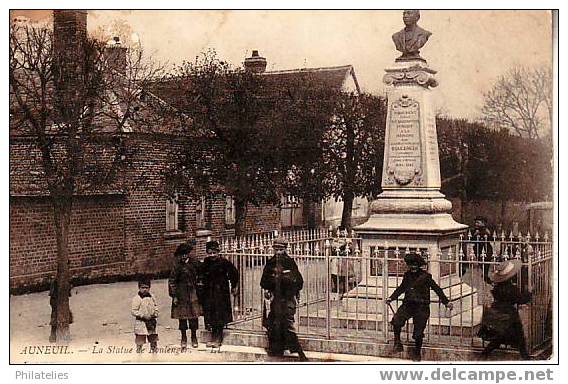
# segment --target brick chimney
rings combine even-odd
[[[245,58],[244,64],[245,70],[255,73],[264,73],[266,69],[267,63],[266,58],[259,56],[258,50],[252,50],[252,57]]]
[[[75,101],[75,95],[78,89],[83,86],[81,79],[85,66],[85,46],[87,39],[87,11],[81,10],[53,10],[53,64],[56,98],[61,111],[65,114],[66,108],[71,108]]]
[[[58,54],[62,54],[69,53],[70,50],[81,49],[87,38],[87,10],[53,10],[54,36],[54,51]]]
[[[124,75],[126,71],[127,61],[127,48],[123,46],[121,42],[119,37],[114,37],[112,41],[108,43],[104,51],[107,62],[111,68]]]

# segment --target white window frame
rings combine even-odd
[[[201,228],[202,229],[206,228],[206,198],[205,196],[201,196],[199,201],[197,205],[197,228]]]
[[[234,225],[236,221],[235,212],[235,205],[234,200],[232,196],[227,195],[225,201],[225,224],[228,225]]]
[[[179,222],[178,218],[179,214],[179,207],[178,196],[176,195],[172,198],[168,198],[166,201],[166,231],[169,232],[179,231]]]

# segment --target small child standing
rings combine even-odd
[[[137,347],[137,353],[141,353],[143,346],[146,342],[150,342],[150,351],[154,353],[157,352],[157,344],[158,338],[157,327],[158,307],[154,298],[150,293],[151,283],[149,279],[141,279],[138,283],[138,293],[132,300],[131,312],[135,319],[134,327],[135,339],[135,343]]]
[[[395,300],[404,292],[404,297],[403,302],[394,315],[391,321],[393,326],[395,339],[394,352],[402,352],[403,348],[400,337],[402,328],[407,321],[411,318],[413,319],[413,338],[415,341],[415,347],[413,357],[414,361],[421,361],[421,351],[425,328],[430,315],[430,289],[434,290],[442,302],[449,310],[453,310],[453,305],[446,296],[443,291],[433,279],[431,274],[421,269],[426,263],[422,257],[416,253],[412,252],[405,255],[404,259],[409,269],[404,275],[402,283],[398,286],[390,297],[386,299],[387,305]]]

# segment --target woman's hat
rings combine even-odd
[[[420,266],[426,264],[425,260],[418,254],[414,252],[409,252],[411,253],[407,253],[404,257],[404,260],[407,265],[416,265]]]
[[[191,253],[193,246],[191,243],[181,243],[177,248],[174,254],[174,256],[178,256],[185,255]]]
[[[502,262],[498,264],[495,271],[489,273],[489,277],[493,282],[498,283],[506,281],[510,279],[517,274],[520,270],[522,265],[521,261],[517,259],[507,260]]]
[[[220,251],[220,247],[219,242],[215,240],[211,240],[206,242],[206,251],[214,251],[218,252]]]

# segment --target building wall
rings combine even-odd
[[[132,278],[140,274],[167,275],[173,260],[172,255],[179,244],[196,237],[203,225],[196,215],[197,202],[182,194],[179,199],[178,231],[166,231],[166,198],[164,186],[164,171],[177,147],[172,137],[131,134],[128,145],[132,150],[133,160],[129,171],[120,175],[118,184],[125,188],[127,192],[120,194],[76,197],[71,221],[70,248],[71,271],[74,278],[86,282],[100,280]],[[10,137],[10,289],[16,291],[45,287],[55,271],[57,254],[51,206],[42,183],[37,153],[29,143],[16,137]],[[280,229],[280,215],[278,207],[265,205],[260,207],[249,206],[246,227],[251,232]],[[211,231],[206,235],[216,238],[234,233],[234,226],[225,223],[225,195],[219,194],[212,198],[208,215]],[[206,237],[197,237],[196,255],[203,257]]]
[[[100,278],[110,273],[122,274],[126,266],[124,241],[125,233],[125,225],[123,217],[125,206],[124,196],[96,196],[98,197],[80,198],[75,201],[71,218],[69,243],[70,259],[70,267],[74,276],[78,278]],[[46,285],[51,277],[55,275],[57,251],[51,204],[46,197],[10,197],[10,288]]]

